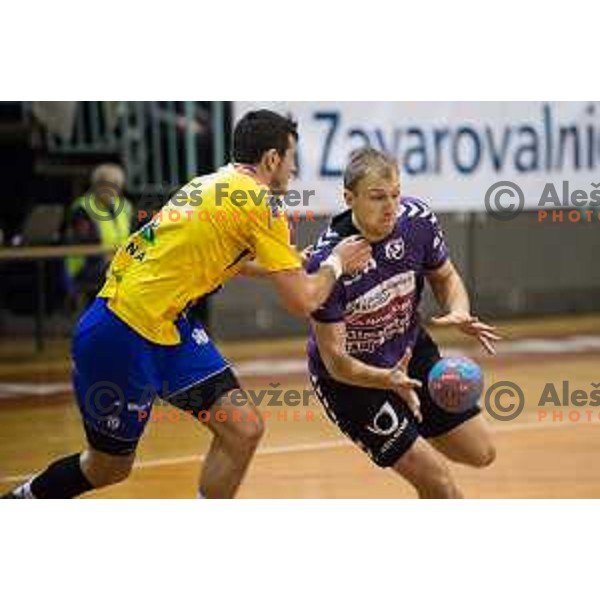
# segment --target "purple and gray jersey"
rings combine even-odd
[[[448,258],[448,249],[436,218],[426,203],[416,198],[404,197],[400,201],[400,212],[393,231],[388,237],[372,245],[373,258],[364,271],[357,275],[340,277],[327,301],[311,316],[314,320],[325,323],[344,322],[346,327],[346,349],[350,355],[370,365],[386,368],[393,367],[414,343],[419,325],[418,308],[423,289],[425,272],[439,268]],[[351,210],[334,217],[327,231],[321,235],[306,268],[309,273],[315,272],[343,238],[360,233],[353,224]],[[313,375],[328,376],[319,354],[315,337],[312,330],[308,342],[309,368]]]

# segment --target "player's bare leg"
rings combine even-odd
[[[411,447],[394,465],[393,469],[411,484],[416,490],[420,498],[425,499],[459,498],[463,497],[448,468],[442,459],[423,438],[418,438]]]
[[[490,429],[483,416],[479,414],[444,435],[428,440],[434,447],[452,461],[475,467],[487,467],[495,460],[496,452]]]
[[[222,397],[214,404],[209,412],[210,418],[206,424],[213,433],[214,437],[200,477],[199,492],[203,497],[211,499],[222,498],[233,498],[245,474],[264,431],[264,425],[260,414],[250,400],[241,406],[235,406],[227,395]]]
[[[81,454],[80,461],[82,471],[86,478],[95,488],[99,488],[118,483],[124,481],[129,475],[135,460],[135,453],[121,456],[119,455],[110,455],[90,447]]]

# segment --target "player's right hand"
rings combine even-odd
[[[422,422],[422,415],[420,409],[420,401],[415,389],[422,388],[422,383],[418,380],[410,378],[407,373],[410,360],[412,353],[411,349],[409,348],[394,368],[390,370],[390,389],[403,399],[418,423]]]
[[[312,254],[314,250],[314,245],[309,245],[301,251],[300,252],[303,267],[306,268],[307,265],[310,260]]]
[[[372,259],[372,251],[370,243],[366,240],[358,235],[354,235],[345,239],[337,245],[333,251],[333,254],[337,255],[341,261],[344,274],[352,274],[363,271],[367,266],[368,262]]]

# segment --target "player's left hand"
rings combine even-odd
[[[464,334],[476,337],[486,351],[491,355],[496,355],[494,343],[502,338],[496,333],[497,329],[493,326],[482,322],[477,317],[462,311],[453,311],[443,316],[432,318],[432,324],[439,326],[457,326]]]

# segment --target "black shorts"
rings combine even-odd
[[[231,391],[240,388],[239,382],[230,367],[189,388],[163,400],[184,411],[193,413],[197,418],[200,412],[209,410],[219,398]],[[90,446],[98,451],[113,455],[128,455],[134,453],[140,439],[132,440],[125,440],[110,436],[100,431],[84,420],[84,427],[87,440]]]
[[[431,438],[445,434],[480,413],[479,405],[461,413],[447,412],[437,405],[430,396],[427,385],[429,371],[441,357],[437,346],[425,330],[421,329],[417,337],[408,371],[410,377],[421,381],[424,385],[417,392],[421,403],[422,423],[417,423],[404,401],[391,391],[348,385],[327,377],[316,377],[311,374],[311,381],[318,397],[331,420],[380,467],[391,467],[409,449],[418,437]]]

